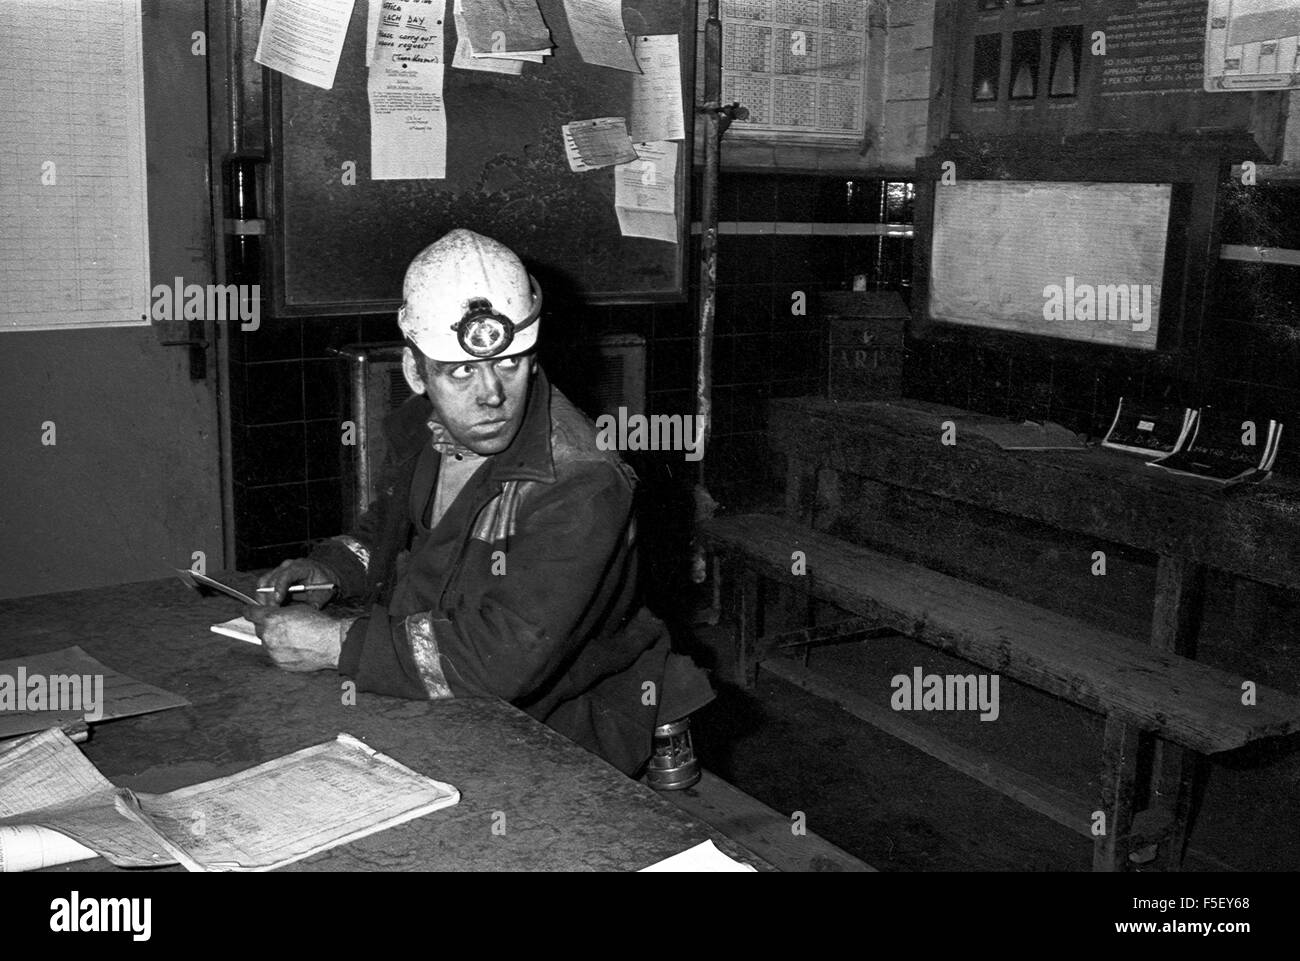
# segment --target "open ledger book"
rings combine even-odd
[[[238,773],[160,795],[140,794],[112,785],[57,727],[0,745],[0,872],[28,870],[101,855],[120,868],[181,864],[191,871],[263,871],[277,868],[458,803],[457,789],[419,774],[347,734]]]

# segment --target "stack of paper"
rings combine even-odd
[[[459,793],[453,786],[424,777],[347,734],[236,774],[160,795],[137,794],[111,785],[57,728],[0,747],[0,870],[25,870],[56,863],[51,857],[74,858],[101,855],[116,865],[130,867],[180,863],[192,871],[266,871],[406,822],[459,802]]]
[[[459,0],[461,15],[457,20],[458,34],[466,38],[472,59],[507,59],[541,63],[553,48],[549,30],[542,19],[536,0]]]

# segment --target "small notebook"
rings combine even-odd
[[[211,625],[210,630],[216,633],[257,645],[261,645],[262,641],[256,633],[255,625],[245,617],[240,616],[219,624]]]

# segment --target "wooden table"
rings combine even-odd
[[[362,693],[354,706],[343,705],[341,678],[333,672],[293,675],[270,666],[259,647],[210,633],[209,626],[237,615],[237,606],[226,598],[201,598],[173,579],[109,588],[0,601],[0,658],[43,652],[77,644],[105,664],[189,698],[193,706],[95,725],[84,753],[116,784],[144,792],[163,792],[232,773],[347,732],[419,772],[458,787],[462,799],[456,806],[319,854],[286,869],[302,871],[626,871],[639,869],[708,839],[731,856],[767,871],[771,866],[524,713],[494,698],[420,702]],[[117,870],[99,858],[55,870]]]
[[[779,399],[770,402],[769,439],[772,449],[788,458],[786,505],[791,516],[808,519],[821,508],[852,510],[852,505],[828,504],[826,493],[816,491],[819,470],[860,475],[888,485],[986,509],[1155,553],[1159,559],[1151,641],[1156,647],[1192,655],[1202,600],[1205,568],[1212,567],[1255,582],[1293,590],[1300,589],[1300,484],[1279,477],[1226,496],[1220,486],[1150,468],[1142,457],[1099,447],[1075,451],[1007,451],[963,428],[1000,419],[945,406],[916,401],[845,403],[818,398]],[[950,420],[958,426],[956,445],[941,445],[942,423]]]

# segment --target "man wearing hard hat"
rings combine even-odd
[[[594,425],[547,381],[535,357],[543,293],[512,250],[489,238],[458,228],[420,252],[407,270],[398,322],[407,342],[402,371],[415,396],[388,418],[389,455],[378,498],[350,535],[329,539],[304,559],[286,561],[260,580],[269,606],[249,610],[272,660],[285,669],[306,671],[337,667],[363,690],[420,699],[496,694],[632,774],[649,758],[654,727],[678,719],[712,698],[706,681],[687,659],[671,654],[664,625],[642,607],[638,596],[632,508],[634,476],[614,452],[598,449]],[[341,620],[316,609],[333,596],[366,601],[367,615]],[[313,604],[284,606],[290,587],[332,583],[333,590],[306,591]]]

